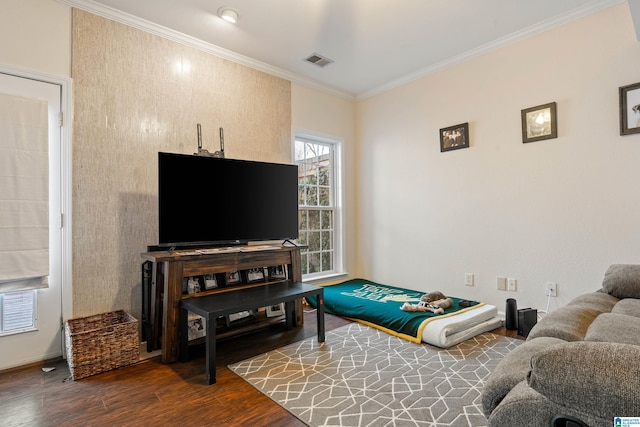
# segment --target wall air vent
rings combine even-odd
[[[320,67],[323,67],[329,64],[334,62],[334,61],[322,56],[315,53],[305,59],[308,62],[316,65]]]

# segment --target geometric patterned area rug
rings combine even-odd
[[[481,391],[487,377],[502,357],[523,342],[491,333],[484,333],[448,349],[443,349],[426,344],[415,344],[370,327],[354,322],[326,333],[326,343],[318,343],[315,336],[228,366],[231,370],[306,424],[315,427],[346,426],[430,426],[484,426],[488,423],[481,410]]]

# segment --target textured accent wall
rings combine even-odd
[[[197,149],[196,124],[202,123],[203,147],[213,152],[219,149],[218,128],[224,127],[226,156],[232,158],[289,163],[291,159],[291,86],[290,82],[80,10],[73,9],[72,76],[74,81],[73,214],[73,316],[77,317],[124,308],[140,320],[141,304],[140,254],[149,245],[157,244],[157,152],[194,153]],[[198,199],[184,209],[193,209],[195,219],[207,220],[207,213],[199,210]]]

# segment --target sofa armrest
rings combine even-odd
[[[523,343],[507,354],[498,364],[489,377],[483,388],[482,395],[482,403],[484,415],[488,417],[491,413],[512,389],[519,383],[525,381],[530,370],[530,363],[532,355],[542,351],[553,345],[560,345],[567,342],[556,338],[546,337],[541,337]]]
[[[554,346],[532,356],[531,363],[531,370],[528,376],[528,385],[552,402],[595,416],[612,419],[616,417],[637,416],[640,403],[640,347],[635,345],[615,343],[589,342],[573,342]]]
[[[604,291],[618,298],[640,298],[640,265],[636,264],[614,264],[609,267],[604,276],[602,287]]]

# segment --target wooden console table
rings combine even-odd
[[[325,342],[323,287],[297,282],[283,282],[270,285],[244,289],[216,295],[211,295],[200,298],[190,298],[181,300],[180,360],[184,362],[188,360],[188,328],[187,324],[188,312],[192,312],[203,317],[206,323],[206,376],[207,384],[212,384],[216,382],[216,333],[218,317],[255,308],[261,305],[275,305],[282,302],[286,303],[285,316],[285,322],[289,330],[294,322],[293,313],[293,302],[303,297],[314,295],[318,295],[317,314],[317,326],[318,342]]]
[[[241,251],[229,252],[214,252],[196,253],[196,251],[153,251],[140,254],[144,260],[152,262],[150,298],[149,333],[147,340],[152,340],[147,349],[161,349],[163,363],[170,363],[179,360],[180,300],[236,291],[250,288],[266,286],[276,283],[302,282],[300,247],[292,246],[273,247],[267,250],[251,250],[250,245]],[[242,284],[207,290],[193,294],[183,294],[183,280],[188,277],[239,271],[281,265],[287,266],[287,279]],[[292,317],[295,321],[295,326],[303,324],[302,302],[300,298],[294,304]],[[244,332],[249,328],[255,329],[266,326],[265,321],[242,327]]]

